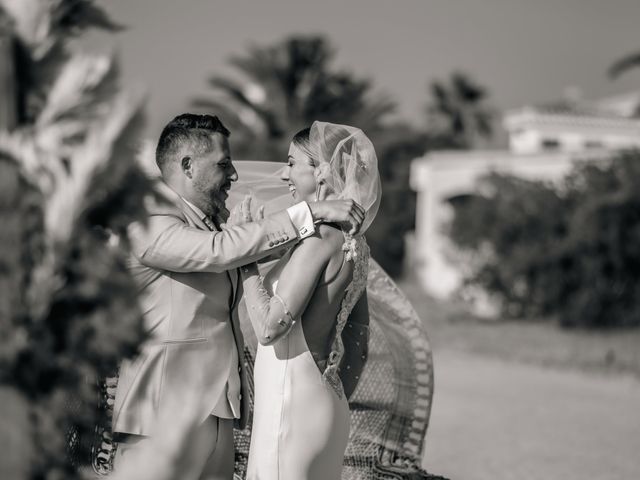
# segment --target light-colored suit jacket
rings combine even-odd
[[[283,211],[260,221],[219,231],[210,231],[193,209],[171,191],[167,196],[171,202],[156,203],[149,209],[150,215],[146,224],[132,224],[129,229],[133,252],[128,266],[140,290],[140,302],[149,336],[136,359],[121,364],[113,416],[113,432],[150,435],[163,407],[179,408],[185,395],[197,395],[202,406],[199,416],[204,420],[225,394],[227,382],[233,369],[240,368],[241,383],[246,387],[246,375],[243,364],[243,341],[235,309],[238,299],[239,276],[236,268],[263,257],[297,239],[297,231],[287,213]],[[242,395],[240,427],[245,426],[248,410],[249,395]],[[232,349],[237,349],[240,366],[234,365]]]

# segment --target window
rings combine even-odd
[[[560,148],[560,141],[557,139],[551,138],[547,138],[542,140],[541,145],[543,149],[548,150],[556,150]]]
[[[603,143],[600,141],[592,140],[589,140],[585,141],[584,146],[587,149],[599,149],[604,147]]]

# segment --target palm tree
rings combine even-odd
[[[233,146],[242,156],[254,155],[262,159],[282,160],[291,136],[300,129],[310,125],[315,120],[320,120],[357,125],[371,135],[375,135],[395,106],[389,99],[371,94],[370,80],[357,78],[349,72],[334,70],[331,65],[334,53],[328,42],[322,36],[292,36],[272,45],[251,47],[245,54],[231,57],[229,62],[240,75],[235,78],[224,76],[214,76],[209,79],[209,84],[214,90],[214,97],[196,98],[193,103],[196,107],[218,113],[231,128],[234,137],[242,139]]]
[[[487,104],[487,90],[467,75],[460,72],[454,72],[447,82],[435,81],[430,85],[431,98],[427,106],[427,113],[429,133],[435,143],[448,148],[470,148],[481,138],[489,139],[493,134],[492,122],[494,115],[492,110]]]

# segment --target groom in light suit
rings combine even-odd
[[[225,203],[231,183],[237,180],[237,173],[231,161],[228,140],[229,132],[215,116],[184,114],[172,120],[163,130],[156,151],[156,158],[166,189],[166,200],[149,207],[149,217],[145,224],[132,224],[129,230],[133,252],[128,265],[139,287],[145,324],[150,336],[135,359],[123,362],[120,371],[113,416],[113,430],[120,441],[115,463],[116,472],[128,453],[149,444],[149,435],[158,433],[158,419],[161,412],[167,418],[167,409],[179,408],[182,402],[197,396],[203,408],[198,413],[199,426],[195,434],[199,448],[187,452],[178,460],[199,478],[232,480],[233,474],[233,423],[235,418],[244,427],[248,410],[248,395],[243,395],[246,379],[242,361],[243,341],[235,312],[238,299],[238,267],[261,258],[315,233],[314,221],[350,222],[357,227],[362,222],[363,210],[352,201],[304,202],[257,222],[221,229],[228,216]]]

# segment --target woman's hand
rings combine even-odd
[[[360,229],[365,218],[365,211],[358,203],[351,199],[328,199],[316,202],[308,202],[314,220],[328,223],[332,222],[349,225],[349,234],[356,234]]]
[[[246,195],[240,203],[233,208],[227,221],[227,225],[232,226],[243,225],[243,224],[264,219],[264,206],[259,207],[256,214],[254,215],[251,210],[252,199],[252,195]]]

